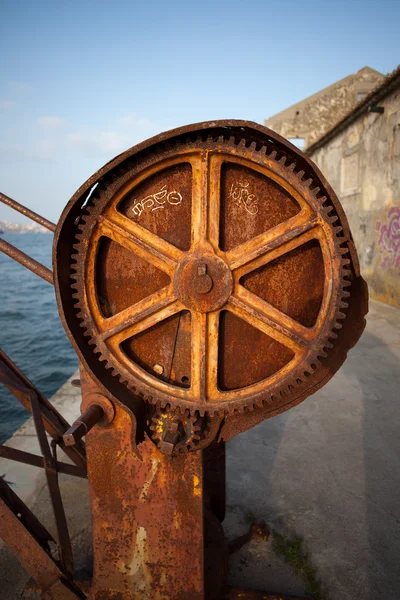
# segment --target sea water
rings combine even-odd
[[[78,367],[78,360],[61,324],[57,309],[54,287],[15,261],[0,252],[0,347],[48,399]],[[30,415],[4,385],[0,384],[0,444],[12,435]],[[0,236],[51,269],[52,236],[48,234],[13,234],[6,233]]]

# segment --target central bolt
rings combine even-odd
[[[207,273],[207,267],[206,263],[200,263],[197,267],[197,274],[192,276],[192,286],[194,291],[199,294],[204,294],[209,293],[213,286],[213,281],[211,277]]]

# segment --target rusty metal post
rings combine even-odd
[[[172,457],[162,454],[148,438],[136,449],[134,416],[119,402],[115,407],[115,418],[109,426],[94,426],[86,437],[86,442],[93,528],[94,573],[89,598],[93,600],[179,600],[202,600],[220,597],[225,573],[223,562],[217,555],[221,546],[220,526],[207,505],[203,451],[195,452]],[[86,377],[82,377],[83,407],[87,396],[96,391],[96,385]],[[204,556],[207,539],[211,540],[213,564],[207,570]]]

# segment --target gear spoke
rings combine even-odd
[[[304,329],[299,324],[254,295],[243,288],[244,293],[240,294],[235,293],[229,300],[226,308],[251,325],[290,349],[296,354],[305,354],[311,345],[311,343],[304,335],[300,335],[299,328]],[[279,314],[279,319],[275,319]]]
[[[235,293],[236,297],[246,304],[258,315],[262,318],[272,319],[281,329],[284,334],[299,340],[301,345],[310,345],[316,335],[313,329],[305,327],[297,321],[284,313],[263,299],[259,297],[242,286],[239,285]]]
[[[167,286],[116,314],[108,318],[103,318],[101,323],[99,324],[102,330],[102,339],[106,339],[139,322],[155,313],[176,301],[176,297],[173,295],[172,286]]]
[[[140,333],[152,327],[162,321],[186,308],[172,296],[169,295],[153,304],[150,300],[153,295],[131,307],[132,311],[130,320],[114,327],[114,329],[104,331],[101,336],[102,340],[115,347],[120,345],[123,341]],[[136,314],[133,309],[137,309]]]
[[[102,234],[109,237],[132,252],[168,274],[172,276],[175,266],[183,256],[183,252],[156,235],[148,231],[114,210],[109,212],[106,217],[100,217],[99,221]]]
[[[208,152],[201,153],[201,159],[198,163],[192,164],[193,174],[192,199],[192,221],[191,243],[192,247],[205,242],[208,238],[208,221],[209,217],[208,202],[208,191],[209,185],[208,181],[209,173],[209,157]]]
[[[215,251],[219,249],[220,233],[220,204],[221,168],[221,161],[214,155],[210,155],[210,159],[208,173],[208,239]]]
[[[291,241],[294,247],[304,244],[303,235],[310,233],[313,238],[312,230],[318,226],[320,220],[317,214],[302,210],[298,215],[280,224],[268,231],[240,245],[228,252],[226,257],[231,269],[236,270],[241,269],[240,276],[241,276],[257,268],[259,259],[261,258],[261,264],[264,264],[276,256],[287,252],[286,248]],[[279,251],[281,247],[283,251]],[[267,258],[271,255],[271,259]]]
[[[219,312],[203,313],[192,311],[192,332],[191,387],[192,393],[199,397],[202,404],[216,395],[217,388],[218,348],[219,316]]]

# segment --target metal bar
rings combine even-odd
[[[43,457],[0,444],[0,457],[37,467],[44,468]],[[84,469],[62,462],[57,461],[56,467],[58,472],[82,478],[87,478],[87,474]]]
[[[56,225],[33,211],[4,194],[0,192],[0,201],[9,206],[13,209],[17,211],[51,231],[54,232],[56,228]]]
[[[40,522],[30,510],[8,485],[3,478],[0,477],[0,498],[20,520],[29,531],[46,551],[50,551],[49,541],[55,543],[55,540],[45,527]]]
[[[100,405],[96,404],[91,404],[80,417],[76,420],[68,431],[64,434],[63,439],[64,443],[68,446],[74,445],[78,442],[104,417],[104,411]]]
[[[56,441],[71,460],[78,466],[86,470],[85,446],[82,440],[73,447],[66,447],[62,439],[64,433],[70,428],[69,424],[44,396],[39,391],[3,351],[0,350],[0,383],[3,383],[21,403],[28,412],[31,412],[30,398],[33,391],[40,403],[44,426],[48,434]]]
[[[14,552],[23,566],[34,579],[42,590],[46,592],[46,597],[50,600],[68,600],[85,599],[85,595],[74,583],[50,554],[49,541],[55,542],[52,537],[31,512],[28,508],[0,477],[0,536],[10,550]]]
[[[53,276],[52,271],[14,246],[3,239],[0,239],[0,250],[10,257],[18,262],[49,283],[54,285]]]
[[[74,571],[74,564],[71,541],[58,481],[58,477],[56,461],[51,452],[42,418],[39,401],[36,395],[32,394],[31,399],[32,412],[41,451],[43,455],[45,471],[55,519],[57,528],[61,563],[67,572],[72,576]]]

